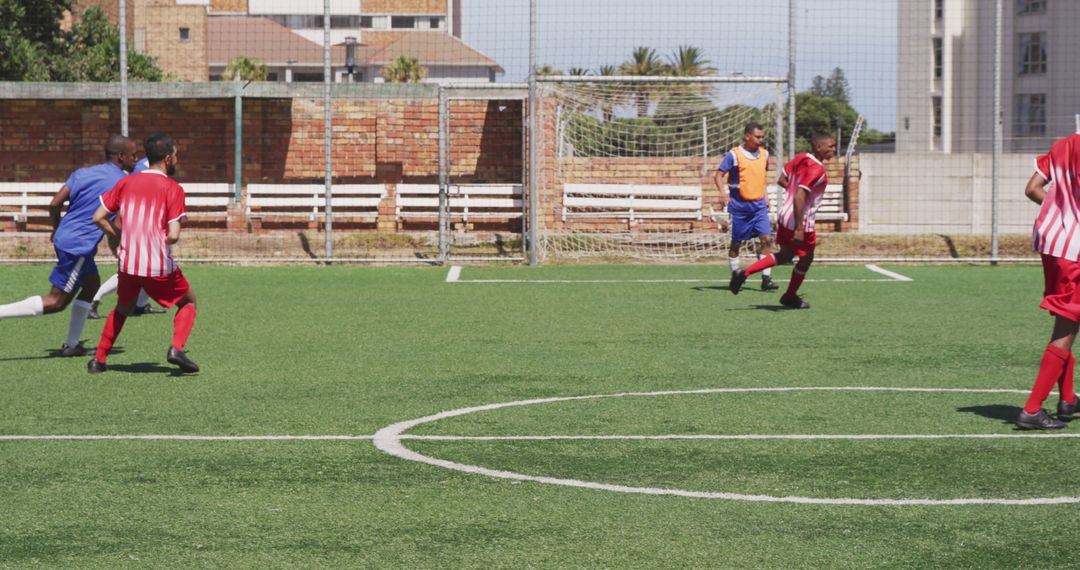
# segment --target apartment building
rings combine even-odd
[[[898,78],[897,152],[984,152],[992,150],[993,136],[995,37],[995,2],[986,0],[904,0],[898,3]],[[1047,148],[1052,140],[1076,131],[1076,114],[1080,112],[1080,38],[1076,31],[1080,24],[1080,2],[1073,0],[1004,0],[1002,55],[1002,113],[1004,129],[1004,147],[1007,152],[1028,152]]]

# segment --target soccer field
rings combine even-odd
[[[198,317],[187,351],[204,371],[183,377],[164,361],[172,329],[171,313],[129,319],[104,375],[87,375],[86,360],[53,357],[65,334],[68,314],[0,322],[0,567],[476,567],[963,568],[1076,567],[1080,472],[1074,456],[1080,424],[1056,434],[1017,432],[1010,423],[1031,386],[1052,321],[1037,307],[1042,285],[1039,267],[814,266],[802,291],[812,310],[787,311],[752,278],[738,297],[727,292],[726,266],[381,267],[188,267],[184,270],[199,296]],[[46,266],[2,266],[0,300],[16,300],[46,290]],[[84,337],[94,347],[104,321],[90,321]],[[782,286],[791,269],[776,271]]]

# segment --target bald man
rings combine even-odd
[[[0,306],[0,319],[39,316],[63,311],[74,300],[67,338],[61,347],[62,356],[81,356],[87,354],[80,339],[95,294],[100,286],[100,279],[95,261],[97,247],[103,235],[102,230],[93,223],[93,216],[100,203],[100,196],[112,188],[134,167],[136,160],[136,144],[130,139],[120,135],[111,135],[105,146],[105,163],[76,170],[54,196],[49,206],[50,218],[53,229],[50,236],[58,260],[49,278],[51,289],[46,295],[28,297],[21,301]],[[64,203],[68,203],[66,216],[61,217]]]

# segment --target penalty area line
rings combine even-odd
[[[726,281],[715,279],[570,279],[461,279],[462,266],[452,266],[449,271],[446,278],[446,283],[465,284],[681,284],[693,284],[704,283],[721,284]],[[886,283],[909,282],[913,279],[868,265],[870,269],[888,277],[884,279],[864,279],[860,278],[848,279],[844,278],[836,279],[805,279],[805,283]],[[790,281],[783,279],[774,279],[778,284]]]

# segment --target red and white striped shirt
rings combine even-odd
[[[1080,256],[1080,185],[1080,134],[1075,134],[1055,142],[1049,152],[1036,158],[1036,170],[1049,184],[1047,191],[1034,225],[1033,236],[1033,249],[1039,253],[1076,262]]]
[[[808,233],[815,231],[815,224],[816,212],[823,198],[828,182],[824,166],[812,153],[803,153],[798,155],[784,166],[784,171],[788,179],[785,198],[779,212],[779,224],[790,230],[795,231],[794,202],[797,192],[805,190],[810,194],[805,203],[803,214],[803,231]]]
[[[119,251],[119,272],[139,277],[159,277],[168,275],[177,270],[167,239],[168,223],[180,221],[185,218],[185,193],[180,185],[160,171],[148,170],[122,178],[109,192],[101,195],[101,204],[111,213],[117,213],[122,227]]]

